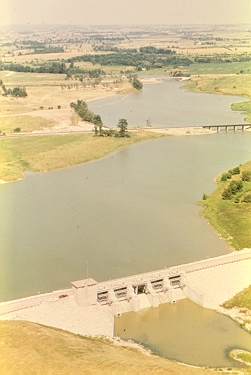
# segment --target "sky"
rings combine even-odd
[[[235,24],[244,23],[251,24],[251,0],[0,0],[0,25],[39,25],[43,24],[52,25],[140,25],[203,24]]]

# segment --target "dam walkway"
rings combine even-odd
[[[97,336],[104,335],[113,338],[114,332],[114,316],[118,316],[128,311],[138,311],[144,308],[156,307],[163,303],[174,303],[180,299],[187,298],[204,307],[220,311],[220,305],[251,284],[251,249],[246,249],[221,256],[190,263],[175,266],[159,270],[107,281],[97,282],[92,279],[79,280],[72,283],[72,288],[64,289],[11,301],[0,303],[0,320],[20,320],[33,322],[65,330],[76,334]]]
[[[158,307],[160,304],[169,302],[174,303],[179,300],[184,298],[188,298],[203,307],[212,308],[216,309],[219,305],[230,298],[245,287],[251,286],[251,249],[239,251],[235,251],[226,255],[203,260],[162,269],[157,271],[144,273],[132,276],[101,282],[99,283],[92,279],[86,279],[72,282],[73,291],[76,302],[79,306],[85,306],[99,304],[105,306],[110,309],[113,315],[118,316],[125,312],[132,311],[137,312],[144,308],[151,307]]]

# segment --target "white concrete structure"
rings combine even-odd
[[[109,306],[112,312],[116,317],[127,311],[137,311],[147,307],[158,307],[159,304],[168,302],[173,303],[180,299],[187,298],[204,307],[215,308],[219,305],[219,300],[215,295],[215,290],[210,294],[206,289],[205,283],[210,284],[211,272],[211,268],[218,269],[219,273],[226,269],[226,268],[235,272],[237,263],[240,275],[236,276],[236,280],[234,285],[230,284],[225,274],[219,283],[219,295],[222,295],[222,290],[226,290],[228,286],[230,293],[226,294],[223,302],[232,296],[234,290],[240,291],[238,280],[241,276],[245,275],[245,280],[242,280],[241,285],[249,286],[251,283],[251,249],[246,249],[241,251],[237,251],[221,256],[200,261],[172,267],[160,270],[107,281],[98,283],[91,279],[77,281],[72,283],[76,303],[80,306],[85,306],[98,304]]]
[[[169,302],[173,303],[183,298],[187,298],[204,307],[220,310],[220,305],[251,284],[251,248],[246,250],[236,251],[226,255],[146,273],[102,282],[97,282],[92,279],[76,281],[72,283],[72,288],[6,302],[0,303],[0,320],[25,320],[62,329],[78,334],[95,336],[104,335],[113,338],[114,330],[114,317],[128,311],[136,311],[149,307],[157,307],[161,304]]]

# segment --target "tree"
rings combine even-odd
[[[128,137],[130,135],[126,134],[128,125],[128,123],[126,119],[120,119],[118,123],[118,125],[117,125],[120,130],[119,131],[119,136],[122,137],[126,137],[124,136]]]
[[[143,84],[135,77],[134,76],[132,83],[132,85],[135,89],[140,90],[143,88]]]
[[[251,171],[245,170],[243,172],[242,170],[242,174],[241,178],[243,182],[244,181],[249,182],[251,179]]]
[[[94,115],[93,118],[92,122],[94,123],[95,134],[97,135],[98,131],[97,133],[97,128],[99,128],[99,133],[100,137],[102,135],[102,131],[103,123],[101,118],[100,115]]]

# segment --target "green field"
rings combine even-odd
[[[183,71],[188,74],[192,75],[211,74],[238,74],[242,71],[246,74],[251,74],[251,66],[250,62],[236,62],[226,63],[222,62],[224,63],[194,63],[192,64],[188,67],[181,67],[181,71]]]

